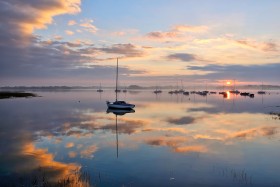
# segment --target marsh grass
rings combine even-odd
[[[86,171],[81,171],[79,170],[75,171],[69,175],[55,181],[51,177],[47,175],[47,172],[40,168],[36,170],[29,174],[15,174],[8,176],[0,177],[0,186],[15,187],[68,187],[90,187],[90,176],[88,172]]]

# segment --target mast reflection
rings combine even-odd
[[[117,155],[117,159],[118,157],[118,116],[123,116],[128,113],[135,113],[135,110],[131,109],[120,109],[108,108],[106,112],[107,114],[112,113],[115,115],[115,119],[116,131],[116,141]]]

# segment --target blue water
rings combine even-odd
[[[275,91],[270,94],[262,95],[255,94],[255,98],[232,95],[228,98],[224,98],[220,95],[214,94],[205,97],[197,95],[170,95],[166,92],[156,95],[150,91],[129,92],[120,94],[120,98],[130,102],[136,104],[135,113],[128,113],[124,115],[116,115],[112,113],[107,113],[106,100],[114,101],[114,92],[107,90],[100,94],[93,90],[78,90],[80,91],[36,92],[43,97],[10,99],[0,100],[0,186],[19,185],[32,178],[38,171],[43,172],[47,179],[52,182],[67,178],[75,172],[85,171],[89,176],[90,181],[78,181],[80,186],[234,186],[280,186],[280,165],[279,161],[280,153],[279,117],[271,112],[280,113],[280,95]]]

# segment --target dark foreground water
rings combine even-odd
[[[184,96],[180,95],[168,95],[167,91],[157,96],[150,91],[121,93],[119,97],[136,104],[135,113],[106,113],[107,108],[105,101],[114,99],[113,91],[106,91],[101,94],[94,91],[72,91],[70,92],[38,92],[42,97],[23,99],[10,99],[0,100],[0,186],[45,186],[53,184],[62,184],[66,186],[199,186],[267,186],[280,186],[280,121],[278,115],[280,111],[280,95],[275,92],[262,96],[257,94],[252,98],[232,95],[226,99],[217,94],[205,97],[197,95]]]

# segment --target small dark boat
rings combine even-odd
[[[251,94],[248,92],[241,92],[240,95],[243,96],[249,96]]]

